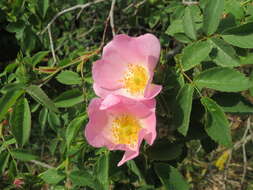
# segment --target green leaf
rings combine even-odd
[[[64,180],[65,176],[65,175],[60,172],[56,169],[52,168],[54,169],[50,169],[44,172],[39,175],[46,183],[51,184],[57,184],[63,180]]]
[[[155,144],[151,146],[147,149],[147,155],[148,155],[150,159],[155,160],[166,161],[170,160],[174,160],[178,158],[182,153],[183,149],[183,144],[176,143],[172,143],[167,140],[161,140],[156,142],[155,143]]]
[[[21,20],[16,21],[18,22],[13,22],[8,24],[6,28],[7,31],[12,33],[16,33],[23,32],[23,31],[25,27],[25,22]]]
[[[93,176],[86,171],[73,171],[72,173],[71,171],[69,178],[70,176],[70,179],[74,185],[83,186],[87,186],[92,188],[96,188],[95,187]]]
[[[199,26],[203,27],[202,26],[202,23],[199,23],[203,21],[203,17],[202,12],[199,6],[200,5],[190,5],[192,6],[188,6],[186,7],[190,8],[192,17],[195,22],[196,25],[198,22]]]
[[[8,164],[10,155],[8,152],[9,151],[4,151],[6,152],[2,152],[0,155],[0,173],[1,177],[6,168]]]
[[[199,64],[206,59],[211,51],[212,48],[210,44],[206,41],[202,41],[200,42],[194,42],[194,43],[189,45],[183,49],[182,66],[184,71],[186,71],[190,69]]]
[[[20,83],[10,83],[8,84],[7,84],[0,89],[2,93],[6,94],[7,92],[11,92],[23,89],[24,88],[24,84]]]
[[[11,138],[10,140],[7,140],[3,142],[1,147],[0,148],[0,155],[2,151],[6,149],[7,146],[11,145],[16,143],[16,142],[15,138]],[[0,126],[1,128],[1,124]]]
[[[217,32],[219,35],[217,36],[221,37],[220,33],[224,32],[226,30],[231,28],[232,27],[237,26],[234,16],[230,14],[229,14],[225,16],[226,17],[222,19],[219,25]]]
[[[19,65],[19,63],[15,62],[14,63],[10,63],[6,66],[4,70],[6,73],[10,73],[14,72],[14,71]]]
[[[34,103],[36,104],[32,104],[31,107],[31,113],[35,113],[40,107],[41,105],[38,103]]]
[[[200,5],[201,9],[204,9],[206,6],[208,2],[208,0],[199,0],[199,7]]]
[[[242,65],[249,64],[253,64],[253,53],[249,53],[249,54],[245,56],[241,56],[240,59]]]
[[[101,155],[96,164],[96,175],[98,180],[102,185],[104,188],[104,190],[107,190],[109,187],[109,152],[106,152],[102,155]]]
[[[196,28],[195,23],[193,19],[192,12],[191,14],[191,10],[188,6],[187,8],[186,6],[183,19],[183,24],[184,30],[186,35],[192,39],[195,40],[197,39],[196,34]]]
[[[28,141],[30,136],[31,128],[31,114],[29,106],[27,99],[23,98],[20,98],[13,109],[13,112],[11,116],[11,130],[16,140],[19,145],[24,146]]]
[[[32,57],[32,63],[33,67],[34,67],[44,59],[44,57],[48,55],[49,51],[41,51],[37,53]]]
[[[57,138],[53,139],[50,143],[49,147],[48,147],[50,152],[52,156],[54,156],[57,148],[58,143],[62,140],[58,139],[60,138]]]
[[[25,161],[36,160],[38,159],[38,157],[29,153],[19,150],[13,150],[15,151],[11,151],[11,155],[15,158],[19,160],[27,162]]]
[[[250,114],[252,114],[253,112],[253,104],[252,104],[245,98],[239,93],[217,93],[211,98],[214,100],[221,106],[224,112],[231,113]]]
[[[243,91],[249,89],[252,85],[252,84],[249,79],[249,78],[246,77],[241,73],[235,70],[230,68],[215,67],[210,69],[206,70],[198,75],[194,80],[195,84],[200,88],[204,87],[214,89],[219,91],[228,92],[236,92]]]
[[[179,20],[175,20],[170,24],[165,33],[169,35],[173,36],[178,33],[184,33],[183,22],[181,19],[177,19]]]
[[[8,112],[9,108],[11,108],[16,102],[16,100],[25,92],[22,90],[19,90],[15,91],[10,91],[3,95],[0,100],[0,121],[4,119],[6,113]]]
[[[192,106],[192,102],[194,89],[192,85],[188,84],[185,84],[180,90],[176,98],[175,115],[175,123],[178,128],[177,129],[179,132],[185,136],[186,136],[188,130],[191,112]]]
[[[49,112],[48,115],[48,122],[50,127],[55,131],[57,131],[57,128],[61,127],[61,121],[58,114],[57,114],[53,112]]]
[[[227,119],[225,114],[220,106],[213,100],[207,97],[202,97],[201,100],[202,105],[205,107],[206,111],[206,116],[205,129],[207,133],[212,139],[218,143],[227,147],[231,147],[232,143],[231,133],[230,130],[229,123]]]
[[[82,80],[80,76],[79,77],[78,73],[71,71],[70,71],[66,70],[68,71],[63,71],[59,74],[58,74],[56,78],[58,82],[63,83],[61,84],[71,85],[80,84],[78,85],[82,84]]]
[[[50,110],[55,112],[59,112],[57,107],[55,106],[54,102],[51,101],[53,100],[50,100],[44,91],[38,86],[34,85],[31,85],[25,88],[25,89],[28,94],[38,102],[46,107]]]
[[[176,6],[174,10],[170,16],[170,20],[171,22],[178,19],[183,17],[185,7],[181,4],[180,4],[176,5]]]
[[[55,105],[58,107],[62,108],[71,107],[75,105],[84,101],[84,96],[81,90],[80,90],[76,88],[74,89],[72,89],[64,92],[58,96],[55,100]]]
[[[174,34],[173,36],[176,40],[180,42],[185,43],[187,44],[192,42],[193,41],[189,38],[183,33],[176,33],[178,34]]]
[[[188,184],[184,179],[177,169],[167,164],[163,163],[157,163],[159,164],[155,164],[155,171],[158,176],[160,179],[166,190],[187,190],[189,189],[189,185]]]
[[[148,20],[148,23],[150,28],[154,28],[158,23],[160,21],[161,15],[159,11],[155,12],[153,12],[150,16]]]
[[[35,49],[36,45],[36,41],[37,37],[35,33],[33,32],[31,28],[27,26],[24,30],[22,41],[21,46],[22,44],[22,48],[24,52],[29,55],[31,51]]]
[[[9,176],[13,179],[18,175],[18,171],[16,170],[18,170],[16,161],[12,159],[12,160],[9,161],[8,172],[8,176]]]
[[[241,19],[245,16],[244,14],[244,10],[242,5],[241,7],[241,2],[237,0],[228,0],[230,1],[225,1],[225,10],[228,15],[229,13],[233,15],[236,19]]]
[[[49,7],[49,0],[38,0],[37,3],[38,8],[37,6],[37,8],[40,15],[44,18],[45,18],[47,11]]]
[[[42,132],[44,132],[48,116],[48,109],[44,107],[43,107],[40,112],[39,115],[39,122]]]
[[[253,71],[251,71],[251,73],[249,77],[251,82],[253,82]],[[249,94],[253,97],[253,88],[252,86],[249,90]]]
[[[204,14],[203,29],[206,34],[209,35],[213,34],[217,29],[219,25],[222,15],[224,8],[224,0],[208,0],[208,2],[205,7],[203,13]]]
[[[212,56],[214,57],[213,59],[216,64],[225,67],[230,67],[239,66],[240,64],[239,56],[238,58],[236,54],[236,53],[233,47],[228,44],[224,41],[220,39],[216,38],[211,38],[209,42],[210,42],[214,49],[213,48],[213,53],[216,54]]]
[[[87,118],[85,114],[84,116],[78,117],[71,121],[68,126],[66,130],[66,141],[67,147],[69,147],[73,140],[76,136],[81,127],[84,126],[86,118]]]
[[[249,23],[235,27],[234,27],[223,32],[222,37],[226,42],[232,45],[242,48],[253,48],[253,29],[252,31],[253,26],[253,22]]]
[[[130,160],[126,162],[127,165],[130,170],[136,175],[137,175],[140,181],[143,181],[143,178],[141,172],[136,164],[134,160]]]

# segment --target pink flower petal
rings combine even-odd
[[[124,163],[128,160],[132,159],[139,155],[139,148],[143,139],[146,139],[149,144],[152,144],[156,136],[155,126],[156,122],[154,110],[155,108],[155,100],[137,101],[125,97],[119,96],[110,95],[104,99],[94,98],[91,102],[88,108],[89,121],[85,129],[84,133],[88,143],[95,147],[101,147],[105,146],[110,150],[121,150],[126,151],[122,159],[118,165],[122,165]],[[115,118],[117,122],[116,124],[118,127],[114,129],[115,123]],[[125,126],[130,127],[125,131]],[[120,121],[119,118],[124,119]],[[128,130],[130,130],[130,137]],[[125,120],[126,116],[128,120]],[[137,144],[134,144],[135,140]],[[122,121],[122,124],[119,123]],[[127,121],[127,125],[125,122]]]
[[[130,37],[124,34],[119,34],[121,35],[116,35],[111,42],[106,45],[103,49],[103,53],[102,57],[105,57],[105,59],[109,59],[108,56],[112,52],[114,52],[114,54],[120,55],[120,56],[125,62],[133,64],[136,63],[141,63],[145,61],[145,57],[144,56],[140,54],[134,42],[136,37]]]
[[[110,94],[119,95],[138,100],[152,99],[156,95],[158,94],[160,89],[151,85],[153,77],[155,67],[158,61],[160,52],[160,44],[158,39],[154,35],[150,34],[146,34],[136,37],[130,37],[124,34],[122,34],[114,37],[112,41],[107,44],[103,49],[102,59],[94,63],[92,70],[93,78],[95,83],[93,86],[95,93],[99,96],[103,98]],[[144,76],[140,78],[144,80],[140,82],[135,82],[141,79],[135,76],[141,76]]]
[[[105,111],[103,111],[99,110],[100,105],[102,100],[100,99],[96,98],[92,100],[88,108],[88,114],[90,119],[85,129],[85,136],[87,140],[89,143],[90,144],[95,147],[100,147],[105,146],[109,143],[108,139],[104,138],[105,127],[108,121],[108,119]]]
[[[145,118],[152,114],[154,109],[155,109],[155,99],[143,101],[138,101],[122,96],[109,95],[102,101],[100,109],[102,108],[104,109],[108,109],[108,113],[109,112],[113,114],[122,113],[126,112],[139,118]],[[117,107],[111,107],[114,106],[118,104],[122,105]]]
[[[160,43],[158,39],[152,34],[144,34],[146,35],[142,35],[136,38],[136,42],[135,43],[138,49],[140,54],[145,55],[147,57],[152,57],[156,59],[155,62],[157,62],[159,58],[160,52]]]
[[[106,62],[108,61],[101,59],[103,60],[99,60],[94,63],[93,62],[92,72],[93,78],[95,82],[96,83],[100,86],[105,88],[112,89],[117,89],[121,87],[122,87],[122,83],[120,81],[123,75],[126,68],[125,67],[125,66],[120,63],[114,63]]]
[[[156,132],[156,118],[155,113],[152,113],[151,115],[144,119],[143,118],[143,122],[146,124],[143,124],[147,127],[145,129],[147,130],[146,134],[144,138],[150,146],[151,145],[152,145],[154,141],[156,138],[157,133]]]
[[[103,98],[110,94],[114,94],[116,90],[109,90],[101,87],[96,83],[94,81],[93,86],[93,90],[94,90],[96,95]]]
[[[107,57],[109,53],[113,50],[115,53],[120,55],[123,59],[127,60],[127,62],[132,63],[140,62],[145,63],[147,58],[149,57],[153,57],[156,59],[156,63],[158,61],[160,52],[160,43],[159,41],[154,35],[150,34],[145,34],[138,37],[130,37],[124,34],[122,34],[114,37],[114,39],[104,47],[103,52],[103,57]]]
[[[93,84],[93,88],[96,94],[100,97],[106,98],[107,96],[111,94],[114,95],[118,95],[122,96],[136,100],[142,101],[149,100],[153,99],[153,98],[159,94],[162,89],[162,86],[154,84],[149,84],[146,89],[144,95],[144,97],[135,97],[128,94],[122,88],[115,90],[110,90],[103,88],[101,88],[98,84],[94,83]]]
[[[139,154],[139,149],[142,141],[145,135],[145,131],[143,130],[141,130],[139,134],[139,137],[138,144],[135,150],[128,149],[124,152],[126,153],[124,154],[122,159],[121,160],[117,165],[118,167],[122,165],[129,160],[130,160],[138,156]]]
[[[146,105],[148,107],[154,112],[155,112],[156,102],[156,100],[154,99],[150,99],[146,100],[143,100],[142,103]]]
[[[120,101],[120,98],[111,94],[109,94],[101,103],[100,110],[103,110],[113,106],[119,103],[120,103],[121,99]]]
[[[147,88],[144,95],[146,99],[151,99],[158,95],[162,89],[162,86],[160,85],[153,84],[149,84],[147,87]]]
[[[127,103],[125,104],[127,105],[126,108],[130,111],[128,112],[140,118],[144,118],[150,116],[148,115],[152,114],[153,108],[148,107],[156,100],[152,99],[154,100],[140,101],[130,101]]]

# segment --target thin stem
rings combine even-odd
[[[52,36],[51,29],[50,25],[48,28],[48,32],[49,36],[50,46],[53,58],[54,61],[52,65],[53,67],[55,65],[57,61],[56,58],[54,47]]]
[[[18,171],[17,164],[17,163],[13,155],[12,154],[11,150],[10,150],[8,145],[5,146],[8,152],[12,158],[13,162],[14,161],[17,172]],[[1,138],[3,141],[4,143],[5,141],[5,139],[3,135],[2,134]],[[2,126],[2,123],[1,124]]]
[[[180,70],[183,75],[193,86],[196,90],[200,96],[200,97],[204,97],[203,96],[201,92],[198,88],[197,86],[191,78],[184,72],[181,64],[179,63]]]
[[[187,5],[196,5],[200,3],[196,1],[190,1],[182,0],[182,4]]]
[[[110,23],[112,31],[113,36],[115,36],[116,35],[114,25],[114,15],[113,11],[114,13],[114,9],[116,1],[117,0],[112,0],[110,12],[109,14],[110,18]]]
[[[245,146],[247,142],[246,140],[247,134],[249,131],[251,126],[250,117],[247,120],[247,126],[245,130],[244,134],[242,138],[243,144],[242,143],[243,158],[243,163],[244,161],[243,168],[243,174],[241,179],[241,183],[243,186],[244,181],[247,171],[247,159],[246,150]]]
[[[76,5],[72,7],[65,9],[57,13],[53,18],[47,25],[43,30],[41,33],[41,34],[45,33],[46,29],[47,31],[49,27],[50,29],[50,27],[54,22],[57,18],[66,13],[77,9],[83,9],[88,7],[94,4],[96,4],[104,1],[106,0],[94,0],[96,1],[85,3],[87,4]]]
[[[54,168],[54,167],[40,161],[34,160],[32,160],[28,161],[36,165],[46,168],[50,169]]]

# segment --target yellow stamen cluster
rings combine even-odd
[[[144,91],[148,81],[148,73],[146,69],[142,66],[138,65],[130,64],[128,65],[128,69],[124,76],[123,80],[124,88],[132,95],[144,95]]]
[[[124,144],[128,145],[132,148],[133,148],[137,145],[138,141],[138,135],[141,128],[141,126],[138,120],[134,117],[130,115],[124,114],[125,115],[116,116],[112,122],[112,132],[115,144]]]

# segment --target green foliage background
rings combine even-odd
[[[151,32],[159,38],[162,46],[161,57],[155,73],[155,83],[163,85],[163,89],[157,100],[157,127],[158,137],[153,147],[143,144],[140,156],[121,167],[116,166],[122,155],[120,151],[110,152],[104,148],[96,149],[88,145],[83,135],[84,127],[88,120],[86,110],[88,103],[95,95],[92,89],[91,66],[93,61],[100,57],[101,47],[113,37],[108,15],[111,9],[112,1],[106,0],[99,2],[83,0],[6,0],[0,2],[0,145],[0,189],[6,190],[15,189],[14,179],[20,179],[25,182],[20,189],[50,189],[57,190],[66,189],[125,190],[133,189],[144,190],[163,189],[172,190],[205,189],[200,183],[207,182],[208,176],[200,173],[209,167],[197,167],[193,162],[195,157],[210,162],[209,158],[219,150],[220,152],[229,151],[231,156],[242,146],[244,153],[238,159],[243,169],[243,159],[252,165],[252,151],[245,152],[245,147],[252,145],[251,115],[253,111],[253,74],[252,70],[253,58],[253,0],[201,0],[193,2],[176,0],[117,0],[113,11],[116,34],[124,33],[135,36]],[[243,189],[252,189],[253,173],[247,172],[239,186]],[[60,15],[47,27],[56,14],[73,6],[90,3],[85,9],[76,9]],[[236,123],[235,118],[244,121],[239,127],[234,127]],[[227,185],[224,189],[237,189],[232,185]],[[213,162],[210,167],[215,167]]]

